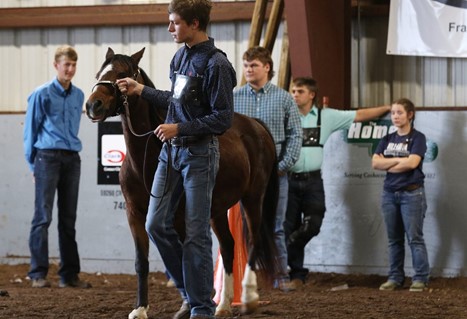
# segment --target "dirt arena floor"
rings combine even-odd
[[[415,318],[426,319],[458,319],[467,318],[467,278],[433,278],[426,292],[419,293],[409,292],[407,287],[396,292],[380,292],[378,287],[385,278],[377,276],[311,273],[307,283],[298,291],[286,293],[264,288],[259,291],[263,302],[259,310],[254,315],[240,316],[238,308],[234,308],[236,318],[310,319],[315,318],[396,319],[402,318],[409,319]],[[0,318],[55,318],[66,319],[127,318],[135,303],[136,277],[131,275],[81,274],[81,278],[92,283],[93,289],[79,290],[71,288],[57,288],[56,266],[52,268],[49,277],[53,287],[43,289],[31,288],[26,276],[28,265],[0,265]],[[180,305],[180,299],[177,290],[165,287],[165,276],[161,273],[150,273],[150,304],[149,319],[170,319]],[[335,289],[343,286],[348,289]]]

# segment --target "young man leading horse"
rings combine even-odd
[[[174,315],[173,319],[192,318],[214,318],[215,304],[211,297],[213,282],[212,242],[210,230],[211,202],[213,190],[219,166],[219,147],[217,135],[224,133],[231,125],[233,116],[233,89],[236,84],[236,74],[231,64],[223,53],[214,47],[214,40],[208,36],[206,29],[210,19],[211,1],[205,0],[173,0],[169,5],[169,23],[168,30],[176,43],[184,43],[184,46],[177,51],[170,66],[171,91],[162,91],[144,86],[129,78],[117,80],[117,84],[121,92],[128,95],[137,94],[161,107],[169,107],[165,123],[158,126],[153,133],[164,143],[160,156],[151,191],[155,196],[150,199],[146,224],[146,229],[151,240],[158,248],[167,270],[181,294],[183,302],[179,311]],[[186,197],[185,222],[186,235],[183,244],[173,226],[175,212],[182,195]]]

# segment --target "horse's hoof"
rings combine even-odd
[[[233,313],[231,311],[222,309],[224,310],[216,310],[215,315],[216,318],[231,318],[233,317]]]
[[[256,299],[256,301],[252,301],[241,305],[241,314],[246,315],[253,313],[259,308],[259,303]]]
[[[133,310],[128,316],[129,319],[148,319],[147,312],[149,308],[149,306],[147,307],[138,307],[138,308]]]

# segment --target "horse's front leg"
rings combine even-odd
[[[249,314],[254,312],[258,309],[259,305],[259,297],[257,285],[257,278],[255,272],[249,264],[247,264],[245,269],[244,276],[242,282],[242,291],[241,300],[242,304],[241,311],[242,314]]]
[[[136,256],[135,264],[135,268],[137,276],[137,300],[135,309],[128,316],[129,319],[148,319],[147,313],[149,308],[148,301],[148,285],[149,263],[148,259],[149,249],[149,240],[145,228],[145,219],[141,217],[137,219],[133,214],[132,218],[129,213],[128,218],[131,231],[134,239]]]

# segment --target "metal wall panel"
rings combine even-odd
[[[59,45],[67,43],[75,47],[78,52],[78,68],[73,82],[88,95],[95,80],[95,75],[104,60],[109,46],[117,53],[132,54],[145,47],[145,53],[139,65],[149,74],[157,88],[170,89],[169,76],[169,63],[174,53],[180,45],[174,43],[165,25],[162,26],[105,27],[97,28],[63,28],[41,29],[0,30],[0,68],[7,76],[0,77],[0,112],[18,112],[25,111],[27,106],[27,97],[34,88],[53,78],[56,73],[53,67],[53,59],[55,50]],[[249,22],[212,24],[208,30],[209,35],[214,37],[216,45],[225,52],[236,69],[238,81],[242,78],[242,56],[247,47],[250,26]],[[278,68],[282,41],[282,27],[280,27],[273,53],[276,69]],[[276,83],[276,77],[272,81]]]
[[[55,73],[52,64],[54,50],[59,44],[68,43],[77,48],[79,55],[78,70],[74,82],[86,92],[90,90],[94,81],[94,76],[103,60],[108,47],[112,47],[116,53],[131,54],[146,46],[146,50],[141,65],[150,75],[157,87],[169,89],[168,76],[168,64],[178,46],[172,40],[166,26],[152,26],[77,28],[0,30],[0,68],[6,76],[0,77],[0,112],[16,112],[25,110],[27,96],[35,87],[52,78]],[[359,21],[354,19],[352,29],[352,99],[351,107],[363,107],[388,103],[396,98],[404,96],[412,99],[417,106],[437,107],[444,106],[467,106],[466,78],[467,59],[420,57],[386,55],[386,46],[388,17],[367,17]],[[215,38],[218,46],[225,51],[235,67],[240,82],[242,74],[242,54],[247,48],[250,22],[212,24],[208,33]],[[273,52],[276,71],[279,67],[282,26],[278,33],[278,39]],[[1,1],[2,6],[16,6],[24,3],[19,1]],[[48,5],[54,1],[27,1],[28,5]],[[96,1],[95,4],[103,4],[109,1]],[[73,1],[63,1],[69,5],[74,5]]]
[[[416,106],[435,107],[451,106],[456,107],[467,107],[466,93],[467,81],[466,73],[467,65],[467,59],[457,58],[442,58],[407,56],[386,55],[386,49],[388,17],[366,17],[359,22],[356,18],[353,22],[352,37],[352,107],[362,106],[362,107],[389,103],[393,100],[400,97],[406,97],[412,100]]]

